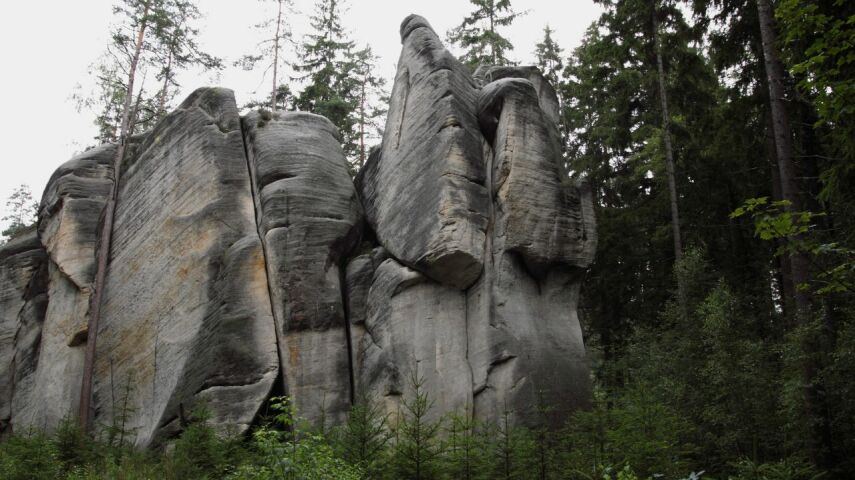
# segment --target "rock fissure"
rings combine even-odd
[[[482,67],[473,75],[448,52],[425,18],[410,15],[401,25],[402,48],[384,138],[352,182],[337,130],[326,118],[304,112],[252,112],[241,118],[231,91],[219,88],[198,89],[153,129],[130,140],[115,212],[114,238],[102,309],[92,394],[95,421],[106,423],[124,407],[135,445],[156,446],[175,438],[188,423],[187,412],[204,401],[210,407],[212,424],[246,431],[275,392],[288,394],[309,422],[342,423],[356,398],[374,400],[386,414],[395,412],[410,391],[405,376],[416,371],[436,400],[435,416],[463,409],[479,420],[496,419],[509,408],[519,423],[533,421],[528,410],[535,400],[561,403],[553,421],[559,425],[588,398],[588,370],[576,307],[582,273],[593,258],[596,238],[590,189],[564,179],[553,89],[536,69],[525,67]],[[86,152],[57,169],[45,192],[33,248],[40,248],[44,280],[37,280],[20,243],[0,248],[0,294],[0,329],[0,417],[20,428],[55,425],[76,407],[83,362],[82,349],[90,292],[85,281],[93,272],[99,219],[109,191],[114,145]]]

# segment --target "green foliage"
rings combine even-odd
[[[559,77],[563,69],[562,50],[552,37],[553,31],[548,24],[544,28],[544,36],[541,42],[536,44],[535,53],[536,64],[547,79],[556,87],[559,83]]]
[[[130,94],[130,127],[128,135],[148,129],[166,115],[166,111],[180,86],[177,80],[177,73],[193,68],[209,71],[223,68],[221,59],[204,52],[197,43],[199,31],[196,25],[202,16],[193,0],[116,0],[113,5],[114,23],[110,29],[110,41],[104,53],[90,68],[96,86],[88,92],[78,86],[72,97],[79,111],[88,110],[95,114],[95,124],[99,130],[96,139],[99,143],[117,142],[125,102]],[[131,65],[137,39],[142,30],[143,36],[142,48],[134,76],[135,91],[129,92]],[[154,81],[160,86],[152,88]]]
[[[393,426],[394,445],[391,462],[396,478],[407,478],[415,480],[426,480],[438,478],[440,473],[439,466],[444,447],[440,435],[442,428],[441,421],[432,420],[431,416],[434,402],[424,388],[425,379],[414,372],[410,379],[411,395],[401,400],[401,407]]]
[[[57,447],[51,439],[41,433],[32,432],[21,435],[16,435],[0,443],[0,470],[3,474],[3,479],[14,480],[38,480],[52,478],[59,478],[62,470],[62,464]]]
[[[0,233],[0,236],[8,238],[14,237],[24,232],[36,222],[39,205],[33,198],[30,188],[26,185],[22,184],[14,190],[6,202],[6,208],[7,214],[2,219],[3,222],[8,222],[8,226]]]
[[[766,241],[788,239],[789,241],[779,246],[775,254],[780,256],[806,252],[813,260],[815,273],[810,285],[803,285],[799,288],[811,289],[818,295],[837,293],[852,294],[855,290],[855,250],[849,249],[836,242],[823,243],[820,236],[813,234],[817,227],[817,220],[827,215],[808,211],[794,212],[789,208],[790,202],[784,200],[778,201],[769,201],[768,197],[760,197],[746,200],[744,205],[731,212],[731,218],[738,218],[749,214],[754,219],[755,235]]]
[[[749,460],[743,460],[733,464],[736,472],[735,476],[730,478],[734,480],[818,480],[824,477],[824,473],[820,472],[812,465],[804,460],[789,458],[776,462],[764,463],[758,464]]]
[[[506,55],[514,48],[511,42],[499,32],[499,28],[511,25],[515,19],[526,12],[515,12],[512,8],[509,0],[468,0],[476,8],[463,21],[460,25],[450,30],[447,35],[448,41],[463,48],[464,52],[460,60],[474,70],[481,64],[490,65],[507,65],[512,63]]]
[[[366,478],[378,478],[386,459],[391,438],[388,427],[387,417],[381,413],[379,406],[363,398],[351,408],[346,423],[340,428],[333,430],[332,435],[336,451],[345,461],[362,469]]]

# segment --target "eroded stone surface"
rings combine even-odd
[[[12,239],[0,248],[0,437],[11,432],[14,427],[12,420],[13,414],[20,406],[13,404],[16,394],[20,400],[29,396],[31,375],[37,363],[36,352],[32,346],[40,334],[47,298],[45,290],[47,257],[34,228]]]
[[[232,91],[218,88],[198,89],[136,145],[123,167],[115,219],[113,242],[98,336],[93,399],[96,423],[109,424],[118,415],[127,414],[125,425],[138,446],[164,441],[179,430],[182,418],[204,403],[212,425],[241,432],[247,429],[268,395],[278,374],[276,341],[262,248],[256,229],[254,207],[239,118]]]
[[[479,117],[486,136],[492,140],[492,189],[495,199],[495,223],[496,235],[503,238],[503,249],[520,253],[534,276],[542,277],[551,265],[562,264],[574,267],[586,267],[593,260],[595,240],[592,218],[586,217],[587,209],[583,207],[582,195],[577,186],[561,178],[561,157],[559,141],[553,133],[550,121],[539,106],[536,89],[527,79],[507,78],[490,83],[483,88],[479,104]]]
[[[15,401],[15,423],[21,428],[33,427],[51,429],[57,426],[62,419],[77,411],[81,382],[91,289],[95,271],[96,251],[100,218],[113,181],[112,161],[115,153],[115,145],[103,145],[80,154],[59,167],[49,181],[42,196],[39,212],[38,233],[47,254],[47,305],[37,344],[33,346],[18,345],[24,350],[38,352],[35,368],[28,376],[27,383],[32,394],[28,396],[27,389],[17,389]]]
[[[381,243],[394,258],[441,283],[462,289],[472,284],[481,275],[488,205],[484,163],[481,154],[483,141],[476,118],[477,88],[469,72],[443,46],[436,34],[422,17],[411,15],[402,23],[401,32],[403,47],[399,61],[381,150],[368,161],[358,180],[367,218]]]
[[[557,127],[558,103],[553,89],[534,67],[482,67],[474,77],[445,49],[425,19],[410,15],[401,26],[402,49],[383,143],[372,155],[353,186],[335,127],[326,119],[307,113],[253,113],[240,120],[231,91],[213,88],[198,90],[152,131],[131,139],[122,174],[96,356],[93,405],[96,424],[109,424],[121,415],[136,445],[160,444],[179,434],[194,409],[204,404],[215,426],[243,433],[252,423],[281,375],[284,391],[295,400],[300,414],[316,425],[341,423],[353,397],[380,401],[386,413],[395,414],[417,378],[435,403],[431,416],[468,412],[481,421],[496,421],[509,409],[518,423],[539,424],[538,405],[548,405],[552,425],[562,425],[573,409],[587,404],[590,388],[577,306],[582,273],[593,259],[596,237],[590,191],[566,179]],[[100,215],[112,182],[114,145],[88,151],[59,168],[43,195],[38,232],[0,248],[0,420],[16,428],[51,428],[77,408]]]
[[[531,82],[536,91],[539,105],[548,120],[555,126],[559,125],[560,115],[560,106],[556,91],[550,83],[543,75],[537,67],[533,66],[480,66],[473,75],[482,86],[504,78],[516,78],[525,79]]]
[[[343,420],[349,408],[351,396],[350,358],[343,286],[346,258],[359,241],[362,213],[335,127],[326,118],[308,113],[290,112],[286,113],[253,113],[244,118],[245,141],[255,184],[259,231],[264,240],[273,305],[280,341],[280,353],[286,391],[293,399],[301,416],[317,425],[321,420],[338,423]]]
[[[472,373],[467,360],[466,294],[452,287],[438,283],[392,259],[387,259],[381,263],[375,272],[368,296],[365,320],[365,333],[359,342],[356,358],[357,393],[383,405],[387,414],[399,414],[402,395],[412,395],[417,380],[435,403],[431,419],[450,412],[462,413],[472,408]]]

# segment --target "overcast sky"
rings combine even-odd
[[[19,184],[28,184],[37,200],[55,168],[92,143],[96,132],[91,111],[78,112],[70,98],[78,84],[84,92],[91,90],[90,66],[105,49],[112,20],[111,0],[48,0],[36,2],[5,2],[0,17],[0,59],[3,69],[0,79],[0,143],[2,147],[2,174],[0,178],[0,209],[5,216],[5,200]],[[253,27],[273,12],[273,3],[253,0],[198,0],[198,6],[205,16],[199,23],[201,34],[200,43],[205,51],[225,59],[229,67],[217,76],[192,72],[181,77],[182,89],[177,101],[199,86],[218,85],[235,90],[239,105],[249,99],[256,90],[268,92],[268,80],[262,78],[262,71],[246,72],[230,66],[234,59],[252,52],[260,38]],[[351,0],[343,24],[358,45],[369,44],[380,59],[380,71],[391,80],[400,48],[399,24],[407,14],[417,13],[427,18],[443,40],[447,30],[457,25],[472,8],[468,0]],[[568,55],[578,44],[587,26],[598,17],[600,10],[591,0],[514,0],[514,9],[530,11],[504,32],[515,46],[512,58],[525,63],[532,62],[534,46],[542,37],[543,27],[548,23],[555,31],[555,39]],[[306,16],[312,12],[314,0],[294,0],[299,13],[292,22],[296,37],[306,31]]]

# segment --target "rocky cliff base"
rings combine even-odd
[[[534,423],[538,405],[547,405],[556,425],[588,401],[590,381],[576,306],[582,274],[593,258],[596,241],[590,194],[563,176],[555,93],[535,68],[482,68],[473,76],[446,50],[425,19],[410,15],[401,26],[402,49],[383,142],[352,182],[335,127],[325,118],[305,112],[254,112],[240,118],[232,91],[213,87],[197,90],[153,130],[132,140],[121,172],[107,282],[98,332],[86,332],[102,209],[116,176],[111,165],[116,146],[106,145],[77,156],[56,171],[43,195],[37,228],[0,248],[0,429],[52,428],[77,409],[86,341],[97,333],[93,402],[95,423],[108,425],[120,416],[140,447],[161,443],[181,432],[184,413],[204,403],[215,425],[238,432],[248,429],[273,391],[291,395],[301,415],[316,424],[341,422],[355,399],[369,399],[394,414],[417,378],[435,400],[435,415],[456,412],[491,420],[510,410],[518,422]]]

